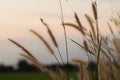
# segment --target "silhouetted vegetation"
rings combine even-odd
[[[30,64],[25,60],[19,60],[17,64],[17,68],[16,69],[12,66],[6,66],[2,64],[0,64],[0,72],[38,72],[37,68],[32,64]]]
[[[51,65],[46,65],[47,68],[55,71],[58,67],[59,68],[65,71],[75,71],[75,72],[79,70],[80,69],[76,66],[72,64],[59,65],[57,64],[53,64]]]
[[[15,68],[14,70],[13,66],[6,66],[2,64],[0,64],[0,72],[15,72]]]
[[[41,72],[37,69],[39,68],[35,68],[37,67],[35,66],[34,65],[29,63],[25,60],[19,60],[17,64],[17,68],[16,69],[11,65],[12,66],[8,66],[1,64],[0,65],[0,72]],[[56,64],[52,64],[50,65],[45,65],[46,67],[50,69],[55,70],[58,68],[61,68],[62,70],[69,71],[78,71],[78,67],[74,65],[70,64],[60,65]]]
[[[20,60],[17,65],[18,67],[19,68],[15,71],[18,72],[38,72],[37,68],[32,64],[30,64],[25,60]]]

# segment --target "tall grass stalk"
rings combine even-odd
[[[64,22],[64,18],[62,5],[61,0],[59,0],[60,7],[61,15],[61,20],[64,31],[65,43],[66,54],[67,60],[67,64],[69,64],[69,59],[68,50],[68,46],[67,35],[65,25],[63,24]],[[70,80],[69,75],[66,71],[66,73],[68,78],[68,80]]]
[[[64,61],[60,52],[58,44],[55,37],[52,32],[47,23],[44,22],[42,18],[40,18],[41,22],[44,24],[47,29],[49,35],[52,40],[53,43],[56,48],[57,48],[59,56],[60,56],[62,63],[64,66]],[[56,58],[57,58],[57,57],[56,56]]]
[[[96,76],[96,80],[99,80],[99,62],[101,50],[102,40],[101,38],[98,51],[97,64]]]
[[[63,24],[64,22],[64,18],[62,5],[61,0],[59,0],[60,7],[61,15],[61,19],[62,25],[64,29],[65,42],[66,53],[67,59],[67,64],[69,64],[69,60],[68,49],[68,48],[67,35],[65,25]]]

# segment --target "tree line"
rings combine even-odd
[[[5,66],[4,64],[0,64],[0,72],[41,72],[37,69],[39,68],[37,68],[32,64],[29,63],[25,60],[19,60],[17,64],[17,68],[15,68],[12,66]],[[78,67],[74,65],[70,64],[62,65],[53,64],[49,65],[46,65],[46,67],[52,69],[52,70],[56,70],[57,66],[58,67],[67,71],[78,71]]]

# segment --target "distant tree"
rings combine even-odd
[[[68,64],[61,66],[62,69],[68,71],[78,71],[80,69],[78,67],[72,64]]]
[[[56,64],[52,64],[50,65],[46,65],[46,67],[52,70],[56,70],[58,67],[62,69],[62,70],[69,71],[78,71],[78,67],[74,65],[70,64],[60,65]]]
[[[38,72],[37,68],[32,64],[30,64],[25,60],[19,60],[18,65],[17,63],[18,68],[17,71],[20,72]]]
[[[2,63],[0,66],[0,72],[15,72],[15,68],[14,70],[13,66],[4,66]]]

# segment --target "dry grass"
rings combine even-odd
[[[57,47],[58,47],[57,41],[56,41],[55,37],[49,27],[47,23],[44,22],[42,18],[40,18],[41,22],[46,26],[48,33],[50,36],[56,48]]]
[[[90,31],[85,28],[82,24],[76,12],[74,12],[74,17],[76,21],[76,23],[64,22],[64,19],[62,9],[61,2],[60,2],[62,18],[61,17],[62,24],[64,28],[66,47],[66,49],[67,57],[66,55],[67,61],[68,64],[68,53],[67,48],[68,50],[67,43],[67,38],[65,26],[69,26],[74,28],[76,29],[84,36],[83,43],[81,44],[73,39],[70,39],[71,41],[81,48],[81,50],[87,53],[88,62],[86,62],[83,60],[74,58],[71,61],[77,64],[78,68],[79,68],[78,75],[79,80],[120,80],[120,45],[120,41],[119,37],[115,37],[115,34],[112,27],[119,26],[120,26],[120,13],[117,13],[117,19],[112,17],[112,18],[109,20],[113,22],[109,22],[108,26],[113,37],[112,39],[108,39],[107,35],[106,38],[99,33],[100,29],[99,31],[98,21],[97,4],[96,2],[92,2],[92,6],[94,17],[94,21],[90,16],[86,15],[85,16],[91,28],[91,30]],[[20,54],[24,57],[25,57],[33,62],[41,71],[46,72],[54,79],[52,80],[71,80],[71,79],[67,72],[64,71],[57,67],[56,66],[56,71],[53,71],[48,69],[41,64],[28,50],[21,45],[15,41],[11,39],[8,40],[10,41],[20,48],[26,53],[24,54]],[[47,29],[49,35],[53,43],[53,44],[57,49],[59,53],[61,59],[64,65],[64,61],[62,57],[61,53],[59,49],[59,44],[58,44],[53,32],[52,31],[49,27],[47,23],[45,23],[43,19],[40,19],[41,21]],[[30,31],[38,37],[45,45],[50,52],[55,58],[57,60],[58,64],[60,64],[60,60],[56,56],[53,49],[52,48],[46,40],[37,32],[31,29]],[[95,67],[91,66],[89,66],[90,62],[94,62],[95,64],[96,65]],[[111,27],[110,23],[116,25],[112,26]],[[110,45],[109,47],[109,42],[111,46],[112,45],[112,50],[111,52],[111,47]],[[117,57],[112,56],[116,53]],[[120,34],[119,30],[118,33],[119,34]],[[93,25],[96,24],[96,26]],[[94,57],[94,61],[93,60]]]
[[[54,54],[54,51],[53,50],[46,40],[39,34],[35,31],[31,29],[29,30],[34,34],[44,43],[47,48],[51,53],[52,54]]]

